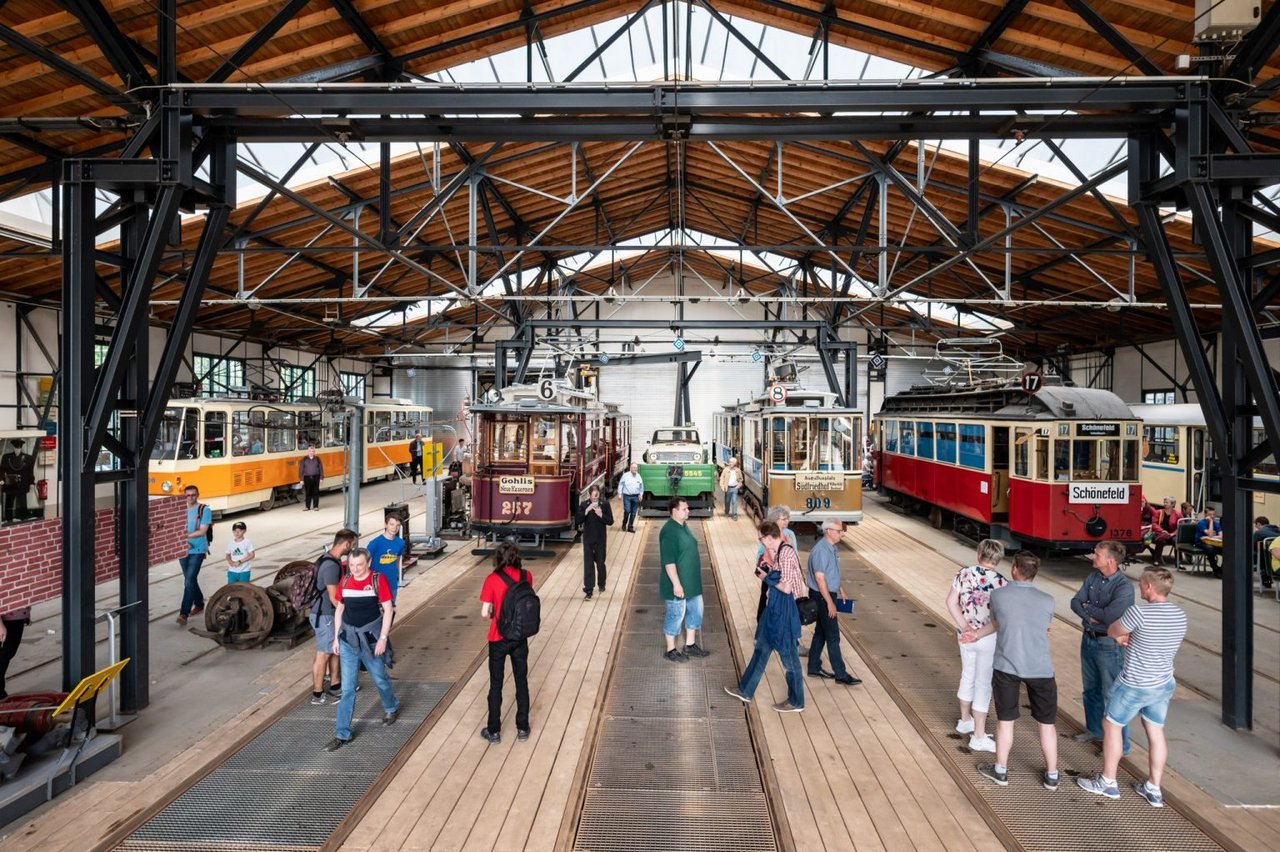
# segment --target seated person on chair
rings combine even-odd
[[[1271,588],[1273,581],[1274,551],[1280,548],[1280,540],[1272,542],[1272,553],[1262,553],[1262,546],[1270,539],[1280,539],[1280,528],[1270,522],[1269,518],[1265,516],[1258,516],[1254,521],[1254,531],[1252,535],[1252,545],[1258,561],[1258,567],[1264,588]]]
[[[1206,535],[1221,536],[1221,523],[1215,518],[1215,510],[1210,506],[1206,506],[1203,518],[1196,523],[1195,544],[1198,551],[1204,554],[1210,567],[1215,574],[1220,574],[1220,568],[1218,562],[1219,550],[1204,542],[1203,539]]]
[[[1165,547],[1173,543],[1178,522],[1182,517],[1176,508],[1176,500],[1172,497],[1165,497],[1161,508],[1156,509],[1153,515],[1152,531],[1154,535],[1152,550],[1155,565],[1162,565],[1162,555]]]
[[[1280,538],[1276,538],[1272,543],[1269,553],[1269,559],[1263,559],[1261,567],[1263,574],[1263,587],[1268,589],[1273,587],[1275,573],[1280,569]]]

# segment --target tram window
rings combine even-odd
[[[1036,441],[1036,478],[1042,480],[1047,480],[1049,477],[1049,439],[1046,437],[1038,437]]]
[[[911,421],[899,421],[899,451],[904,455],[914,455],[914,449],[915,445],[914,436],[914,430],[915,424]]]
[[[956,425],[948,423],[936,423],[936,457],[938,461],[955,464],[957,458]]]
[[[203,453],[205,457],[213,459],[226,457],[226,413],[221,411],[208,411],[205,416]]]
[[[886,452],[898,452],[898,424],[896,420],[884,420],[881,429],[884,444],[883,447]]]
[[[150,454],[150,459],[163,460],[171,460],[175,458],[178,447],[182,413],[183,409],[175,408],[166,408],[158,429],[155,443]]]
[[[366,439],[367,443],[390,441],[391,431],[391,421],[392,413],[388,411],[374,411],[366,428],[367,432]]]
[[[198,453],[198,446],[199,410],[194,408],[185,408],[183,412],[183,416],[178,458],[183,459],[191,459],[196,457]]]
[[[809,418],[805,417],[791,418],[790,443],[790,469],[802,470],[811,468],[811,448],[809,422]]]
[[[759,460],[762,456],[762,450],[759,433],[760,429],[760,424],[758,420],[752,419],[744,422],[744,433],[745,437],[742,449],[744,454],[749,454],[751,458]]]
[[[786,452],[787,448],[786,435],[786,419],[781,417],[773,417],[771,421],[772,434],[771,439],[771,468],[775,470],[787,470],[787,463]]]
[[[741,445],[741,419],[737,416],[733,416],[730,421],[729,442],[729,446],[735,448]]]
[[[561,442],[564,447],[563,464],[574,464],[578,459],[577,424],[573,422],[561,422]],[[584,448],[584,462],[589,465],[594,459],[595,430],[588,428],[586,432],[586,442]]]
[[[315,410],[296,413],[298,440],[298,449],[306,449],[312,446],[319,447],[322,430],[321,414]]]
[[[1180,457],[1178,427],[1170,426],[1144,426],[1144,447],[1143,460],[1149,462],[1175,464]]]
[[[1135,440],[1125,440],[1123,446],[1123,465],[1122,480],[1131,482],[1138,480],[1138,457],[1139,443]]]
[[[293,412],[269,411],[267,415],[267,446],[269,452],[288,452],[296,449],[296,435]]]
[[[856,437],[849,417],[818,418],[819,469],[840,471],[853,469],[853,456]]]
[[[1053,476],[1055,480],[1063,481],[1071,479],[1071,442],[1066,440],[1058,440],[1054,442],[1053,455]],[[1078,469],[1086,466],[1083,464],[1077,463]]]
[[[1034,432],[1028,428],[1017,428],[1015,432],[1014,461],[1014,475],[1024,477],[1030,477],[1030,457],[1033,446],[1032,441]]]
[[[489,446],[493,448],[494,460],[500,462],[514,462],[523,463],[526,458],[526,424],[522,422],[497,422],[490,424],[490,435]]]
[[[959,424],[959,438],[958,459],[961,466],[980,470],[985,469],[985,437],[986,427],[975,424]]]
[[[934,459],[934,424],[931,422],[923,421],[916,424],[916,455],[921,458],[930,459]]]
[[[233,455],[254,455],[261,454],[265,451],[264,434],[264,414],[260,409],[250,411],[235,411],[232,416],[233,428]]]
[[[338,446],[342,446],[346,444],[346,415],[338,415],[330,418],[325,431],[325,446],[331,447]]]
[[[548,416],[535,417],[531,422],[533,433],[531,460],[556,461],[558,457],[557,446],[557,437],[558,429],[556,418]]]
[[[1268,456],[1254,468],[1255,472],[1262,474],[1274,476],[1280,473],[1280,469],[1277,465],[1275,454]],[[1261,444],[1266,438],[1263,428],[1254,428],[1253,433],[1254,446]]]

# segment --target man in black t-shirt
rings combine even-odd
[[[354,548],[358,540],[357,533],[348,529],[341,529],[335,535],[332,547],[318,560],[315,583],[321,591],[320,597],[311,608],[310,620],[314,630],[316,653],[313,665],[313,688],[311,704],[324,705],[327,699],[337,700],[341,693],[340,663],[338,655],[333,653],[334,633],[334,621],[337,587],[341,579],[343,558]],[[323,680],[326,668],[330,676],[330,689],[327,695],[323,687]]]

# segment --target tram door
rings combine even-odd
[[[992,431],[992,457],[991,502],[993,519],[1006,519],[1009,511],[1009,496],[1010,439],[1008,426],[993,426]]]
[[[1198,512],[1202,512],[1207,502],[1221,505],[1221,480],[1216,467],[1210,464],[1213,458],[1213,448],[1205,427],[1193,426],[1187,428],[1187,442],[1189,447],[1188,484],[1189,494],[1187,498]]]

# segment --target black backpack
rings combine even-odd
[[[208,543],[212,544],[214,539],[214,526],[212,513],[210,510],[210,516],[211,520],[206,531],[206,539]],[[198,504],[196,525],[198,526],[203,514],[208,508],[205,504]]]
[[[320,559],[300,570],[294,577],[294,583],[290,588],[289,597],[291,605],[297,611],[316,606],[320,602],[325,589],[318,585],[318,570],[321,562],[327,559],[336,561],[331,554],[325,553]]]
[[[513,581],[504,568],[496,571],[508,586],[500,607],[500,613],[497,620],[497,630],[503,639],[522,640],[537,634],[540,628],[540,600],[530,584],[528,572],[521,569],[519,582]]]

